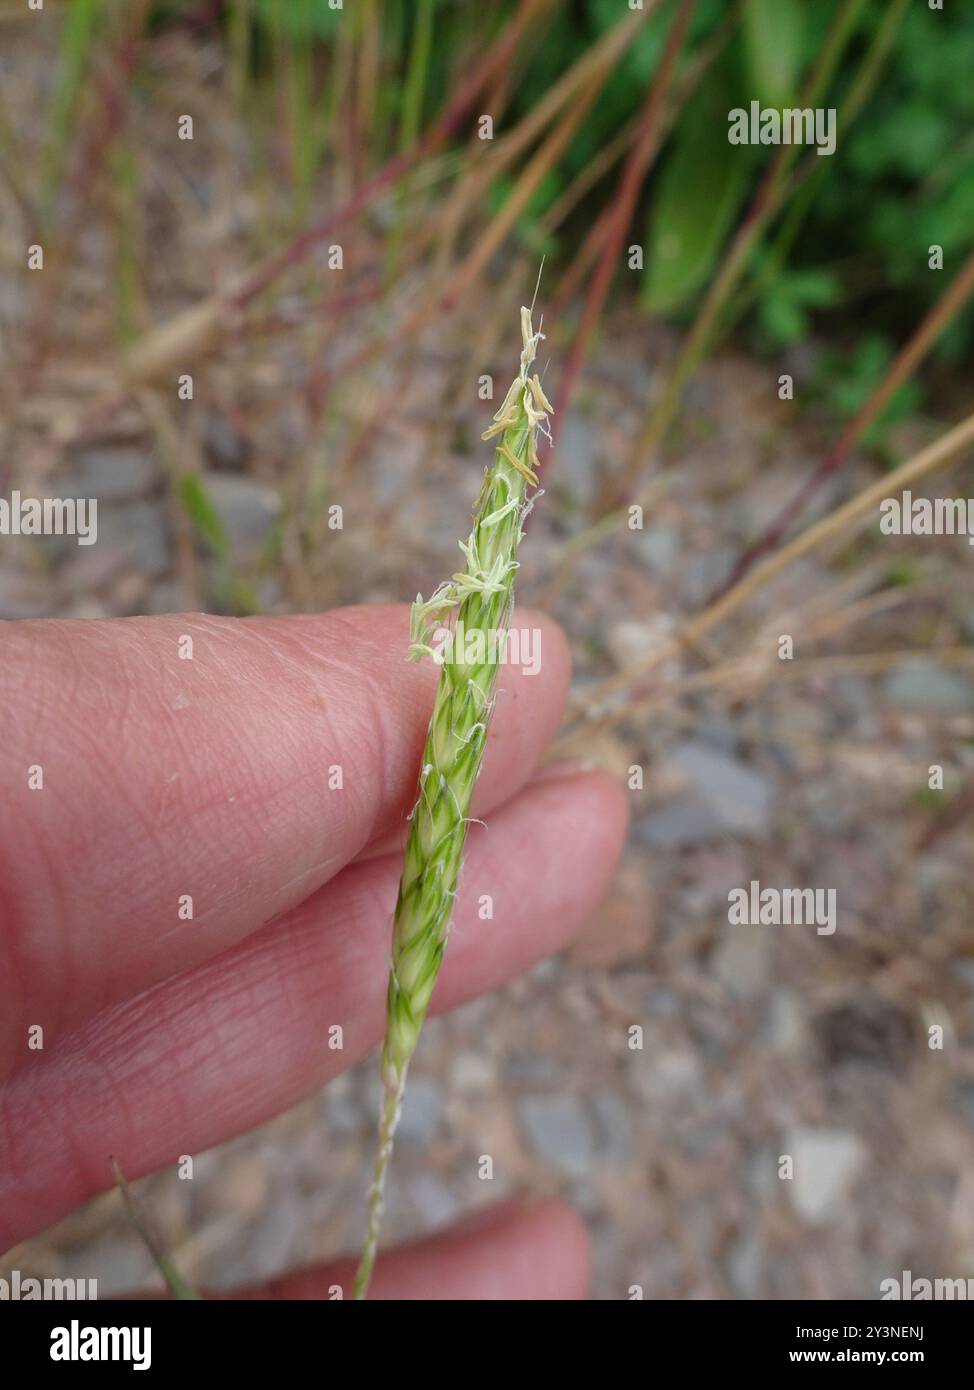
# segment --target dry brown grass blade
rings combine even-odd
[[[590,76],[589,81],[573,105],[528,162],[503,205],[475,244],[443,293],[393,329],[382,339],[369,344],[345,366],[346,371],[389,345],[396,344],[400,350],[405,342],[414,337],[443,312],[449,312],[482,272],[501,246],[543,179],[561,156],[584,117],[602,91],[625,45],[612,48],[612,61],[605,59]],[[627,19],[616,26],[614,33],[624,29],[627,42],[631,40],[644,14],[635,14],[636,24]]]
[[[583,89],[577,101],[527,164],[507,198],[466,258],[442,301],[445,306],[451,306],[485,268],[502,245],[545,177],[555,165],[604,86],[609,71],[605,69],[598,72]]]
[[[287,270],[303,262],[327,237],[359,215],[422,159],[439,150],[473,110],[478,95],[514,58],[532,25],[550,8],[554,0],[523,0],[519,10],[441,118],[411,148],[387,163],[362,185],[334,212],[250,269],[231,286],[179,314],[135,343],[129,353],[126,380],[129,389],[156,375],[173,368],[178,359],[171,355],[175,349],[185,358],[209,349],[217,333],[224,330],[234,311],[248,306]]]
[[[720,691],[735,701],[762,684],[775,684],[852,674],[878,675],[917,660],[919,654],[913,649],[894,649],[870,652],[858,652],[809,657],[791,662],[779,662],[776,657],[762,657],[754,654],[665,683],[646,696],[605,714],[593,721],[575,725],[559,737],[552,750],[553,757],[565,757],[577,752],[594,733],[606,731],[620,723],[640,721],[671,707],[682,697]],[[965,646],[935,648],[932,654],[940,666],[952,669],[974,669],[974,648]]]
[[[637,30],[660,0],[649,0],[646,10],[629,14],[611,29],[534,103],[518,124],[497,141],[495,147],[485,150],[478,164],[469,168],[440,216],[443,232],[437,258],[437,273],[441,278],[450,258],[450,252],[470,211],[480,207],[486,190],[494,180],[509,169],[522,154],[534,144],[568,104],[599,74],[611,71],[634,38]]]
[[[224,324],[229,308],[229,302],[221,297],[213,297],[179,314],[135,343],[126,353],[121,370],[123,380],[131,388],[148,383],[173,370],[174,365],[192,361],[211,346]]]
[[[974,413],[891,472],[882,476],[844,504],[802,533],[747,574],[731,589],[687,622],[676,636],[657,650],[586,692],[581,715],[588,711],[594,716],[606,699],[691,645],[727,618],[758,591],[797,560],[842,535],[851,528],[867,519],[885,498],[910,486],[921,478],[945,466],[974,445],[974,418]]]
[[[896,358],[882,380],[825,458],[800,487],[756,541],[743,552],[724,587],[729,588],[748,571],[760,556],[776,547],[823,483],[843,466],[851,454],[857,441],[877,419],[896,393],[911,376],[974,292],[974,255],[973,253],[946,291]]]
[[[560,227],[581,202],[601,180],[622,158],[630,148],[638,128],[638,118],[633,118],[625,123],[585,165],[576,175],[557,199],[545,212],[540,222],[543,231],[551,235]]]
[[[724,586],[709,597],[713,603],[746,573],[757,559],[777,545],[821,483],[845,462],[862,433],[872,424],[895,393],[913,373],[949,324],[974,292],[974,260],[972,256],[896,359],[876,389],[833,447],[760,538],[741,556]],[[574,537],[563,563],[566,567],[617,528],[623,526],[631,506],[640,506],[646,511],[658,495],[657,479],[651,479],[639,496],[600,517],[594,524]],[[558,589],[563,588],[568,576],[567,569],[559,575]]]

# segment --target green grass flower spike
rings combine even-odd
[[[434,658],[442,669],[425,745],[392,930],[392,957],[387,1000],[387,1025],[381,1060],[383,1092],[378,1141],[363,1252],[352,1295],[364,1299],[376,1257],[385,1183],[409,1067],[438,976],[456,898],[472,796],[483,760],[499,662],[513,607],[513,591],[523,519],[533,503],[528,490],[537,486],[537,432],[549,437],[548,415],[552,412],[537,375],[528,376],[542,333],[534,333],[530,310],[521,307],[521,367],[483,439],[497,439],[494,457],[474,506],[474,524],[468,540],[459,544],[466,565],[427,600],[418,595],[412,609],[410,659]],[[433,646],[453,623],[466,637],[464,644]]]

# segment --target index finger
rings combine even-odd
[[[415,797],[417,771],[437,677],[435,666],[407,664],[408,609],[399,606],[337,610],[321,616],[244,620],[190,614],[116,621],[10,623],[5,628],[0,694],[6,737],[0,741],[0,973],[0,1064],[22,1053],[28,1022],[57,1034],[111,1003],[221,952],[318,889],[366,846],[401,824]],[[569,675],[566,646],[555,624],[533,615],[518,615],[540,632],[543,658],[536,676],[506,666],[477,802],[480,813],[512,795],[538,763],[561,714]]]

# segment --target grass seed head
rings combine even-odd
[[[520,368],[483,439],[500,437],[474,506],[474,524],[467,541],[459,544],[467,565],[425,600],[419,594],[412,608],[409,657],[416,660],[431,654],[442,667],[422,760],[418,798],[413,809],[392,930],[392,957],[387,996],[387,1018],[381,1065],[383,1091],[377,1155],[369,1198],[366,1237],[352,1297],[364,1299],[376,1256],[385,1182],[409,1066],[437,980],[454,908],[474,786],[481,769],[500,658],[510,620],[522,522],[533,501],[527,490],[537,485],[536,432],[548,433],[549,405],[537,376],[527,377],[543,334],[534,330],[530,310],[522,307]],[[465,634],[483,634],[477,659],[453,652],[444,660],[432,645],[436,632],[451,615]]]

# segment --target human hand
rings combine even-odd
[[[380,1043],[384,1022],[390,923],[400,871],[405,817],[411,807],[437,673],[431,663],[407,664],[408,609],[370,606],[305,617],[241,620],[192,615],[105,621],[8,623],[3,628],[0,701],[0,1250],[44,1228],[112,1183],[111,1155],[131,1179],[255,1127],[317,1089]],[[506,667],[472,813],[490,822],[470,829],[462,893],[432,1008],[445,1010],[493,987],[565,944],[598,904],[622,845],[626,816],[624,795],[606,775],[565,770],[532,779],[562,713],[570,667],[564,640],[552,622],[519,609],[519,622],[541,629],[543,661],[535,677]],[[435,1239],[379,1257],[371,1298],[574,1298],[585,1294],[587,1247],[581,1223],[560,1203],[495,1208]],[[250,1296],[323,1297],[335,1283],[350,1289],[353,1261],[290,1275]],[[478,921],[475,901],[482,890],[494,898],[494,921]],[[329,1026],[343,1027],[343,1050],[329,1048]]]

